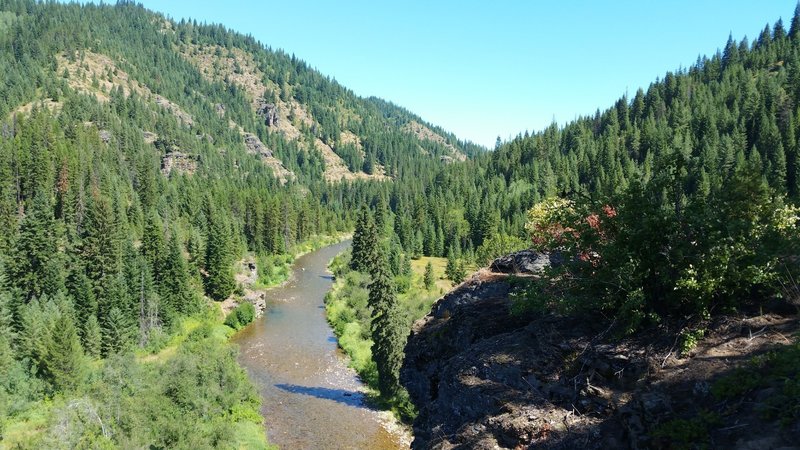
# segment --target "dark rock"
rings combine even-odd
[[[274,103],[267,103],[263,98],[258,100],[257,114],[263,118],[266,125],[270,127],[278,125],[278,119],[279,121],[277,107]]]
[[[259,155],[263,157],[272,157],[273,154],[263,143],[256,135],[249,133],[244,133],[245,143],[248,153]]]
[[[474,278],[437,301],[429,315],[415,323],[406,347],[406,357],[401,372],[401,382],[420,411],[414,423],[414,449],[443,448],[526,448],[547,442],[546,448],[602,448],[604,440],[589,439],[585,433],[567,430],[564,418],[573,411],[577,393],[574,380],[564,378],[559,365],[567,355],[575,353],[580,343],[573,338],[582,332],[574,320],[553,316],[543,316],[534,321],[510,314],[512,286],[504,279],[491,276],[487,279]],[[589,403],[585,410],[606,411],[610,394],[606,388],[597,388],[585,398]],[[571,416],[567,421],[576,430],[597,418]],[[608,439],[622,439],[621,431],[608,430]],[[559,344],[572,343],[562,349]]]
[[[171,152],[162,157],[161,166],[161,171],[164,176],[169,176],[174,171],[181,173],[191,174],[195,173],[197,166],[197,161],[195,157],[181,152]]]
[[[567,316],[550,313],[511,314],[512,294],[518,283],[510,283],[507,274],[534,274],[562,261],[561,256],[525,251],[494,260],[491,272],[482,271],[437,301],[428,315],[413,324],[399,378],[419,412],[413,424],[414,438],[411,449],[499,449],[544,448],[548,449],[671,448],[675,442],[654,432],[675,419],[694,420],[701,411],[724,411],[719,416],[724,422],[708,429],[715,448],[775,448],[797,442],[798,426],[777,431],[757,425],[752,399],[764,404],[774,397],[775,390],[762,389],[749,394],[746,402],[721,402],[709,393],[715,379],[709,375],[710,364],[730,364],[723,370],[718,368],[715,377],[726,375],[737,363],[734,357],[724,363],[717,358],[697,358],[675,367],[663,366],[674,345],[674,336],[659,329],[620,339],[607,321],[581,315]],[[730,341],[739,337],[741,327],[720,328],[717,344],[730,352]],[[727,412],[736,404],[754,411],[750,418],[742,419]],[[740,347],[743,352],[752,347],[749,343]],[[780,436],[769,442],[763,439],[772,436]]]
[[[560,253],[544,253],[531,250],[524,250],[495,259],[490,266],[490,270],[497,273],[516,274],[532,274],[539,273],[550,267],[556,267],[562,264],[563,260]]]

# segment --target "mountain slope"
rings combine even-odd
[[[354,210],[410,181],[417,185],[447,165],[439,156],[481,150],[426,124],[440,139],[421,140],[403,130],[404,123],[424,121],[399,108],[357,96],[299,61],[222,27],[173,22],[128,1],[104,6],[0,0],[0,250],[0,384],[0,446],[27,448],[78,447],[267,448],[257,394],[224,339],[234,331],[222,322],[220,301],[244,302],[234,274],[238,259],[257,262],[258,283],[273,284],[298,249],[350,230]]]
[[[132,90],[152,92],[156,103],[196,119],[183,123],[219,139],[223,133],[222,124],[257,136],[277,160],[266,160],[285,179],[289,174],[278,166],[278,161],[303,180],[312,180],[322,174],[327,181],[395,178],[403,175],[405,161],[445,155],[462,159],[465,152],[475,153],[478,147],[463,143],[440,131],[429,131],[429,137],[418,139],[414,133],[404,132],[403,124],[423,122],[419,118],[386,103],[377,108],[372,100],[361,99],[297,59],[264,47],[253,40],[215,25],[199,25],[193,22],[172,23],[158,15],[124,2],[113,8],[58,6],[42,7],[50,21],[32,14],[18,14],[16,10],[26,10],[24,2],[7,2],[7,32],[12,55],[24,57],[24,75],[9,77],[5,104],[0,111],[2,117],[37,98],[50,101],[64,87],[50,84],[60,76],[66,75],[72,88],[105,100],[113,88],[121,88],[126,96]],[[31,75],[48,80],[49,89],[34,91],[24,85]],[[85,70],[78,73],[77,66],[63,74],[64,60],[74,64],[77,58]],[[32,43],[34,49],[14,47],[19,43]],[[34,29],[38,36],[24,36]],[[124,21],[119,14],[123,9],[126,16]],[[230,143],[241,148],[241,142]],[[123,78],[116,75],[121,69]]]
[[[437,301],[428,315],[412,325],[400,379],[420,413],[416,419],[414,448],[773,448],[795,445],[800,435],[797,388],[800,378],[797,276],[800,272],[800,162],[798,136],[800,129],[800,5],[787,32],[781,21],[765,28],[753,42],[728,40],[723,50],[656,82],[595,115],[519,137],[465,164],[477,167],[479,211],[499,212],[500,217],[478,247],[478,255],[499,256],[506,252],[498,233],[526,239],[525,246],[537,248],[501,258]],[[461,166],[446,170],[454,180]]]

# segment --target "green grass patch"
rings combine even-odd
[[[452,287],[452,283],[445,275],[445,270],[447,263],[447,259],[440,257],[427,257],[423,256],[415,260],[411,259],[411,263],[413,278],[413,284],[424,287],[423,278],[426,266],[430,262],[432,266],[435,282],[434,288],[430,292],[442,294],[449,291]]]
[[[714,427],[718,426],[722,423],[718,414],[706,411],[701,411],[697,416],[691,419],[673,419],[665,422],[657,426],[651,435],[654,441],[658,444],[658,448],[669,448],[679,450],[701,449],[710,447],[710,430]]]
[[[278,450],[278,445],[264,444],[264,432],[263,425],[251,422],[237,422],[233,428],[233,434],[235,437],[235,441],[234,448],[244,450],[262,448],[266,450]]]
[[[54,402],[51,400],[41,400],[31,404],[22,412],[7,419],[0,430],[2,433],[2,439],[0,439],[0,448],[32,448],[26,444],[35,438],[47,429],[49,419],[52,413]]]

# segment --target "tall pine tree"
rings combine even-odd
[[[372,274],[375,270],[377,262],[379,249],[379,237],[377,229],[369,211],[368,207],[363,207],[359,213],[353,238],[351,260],[350,265],[351,269],[358,271]]]
[[[163,271],[159,283],[159,292],[163,303],[169,310],[179,314],[187,314],[195,311],[195,306],[193,300],[193,296],[189,282],[190,279],[186,261],[183,255],[182,248],[179,237],[174,232],[171,233],[167,242],[167,253],[163,265]]]
[[[210,219],[206,248],[205,267],[206,272],[205,283],[206,294],[213,299],[221,301],[228,297],[234,291],[235,283],[233,271],[233,261],[230,232],[227,224],[220,215],[215,213]]]
[[[378,378],[379,390],[384,397],[391,397],[398,393],[399,387],[399,372],[402,364],[404,347],[407,337],[408,326],[402,312],[399,307],[394,287],[385,260],[381,259],[377,264],[373,276],[373,280],[369,287],[369,294],[368,303],[372,311],[371,333],[373,342],[372,347],[372,354],[378,370]]]
[[[39,194],[33,199],[32,204],[22,221],[6,268],[7,274],[7,280],[16,291],[17,297],[25,303],[44,294],[54,296],[63,286],[60,262],[58,258],[55,222],[49,197],[45,194]]]
[[[49,336],[47,354],[45,362],[46,370],[52,383],[60,391],[75,389],[82,379],[85,372],[84,355],[76,328],[71,316],[63,312],[55,322]]]

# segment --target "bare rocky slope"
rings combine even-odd
[[[798,385],[798,310],[787,305],[763,314],[719,317],[706,324],[705,336],[689,354],[681,354],[676,333],[665,328],[619,339],[606,322],[551,314],[523,317],[511,313],[511,293],[549,260],[547,256],[525,251],[497,261],[436,302],[429,314],[414,324],[400,378],[420,412],[414,423],[414,449],[579,448],[799,448],[798,399],[790,397]]]

